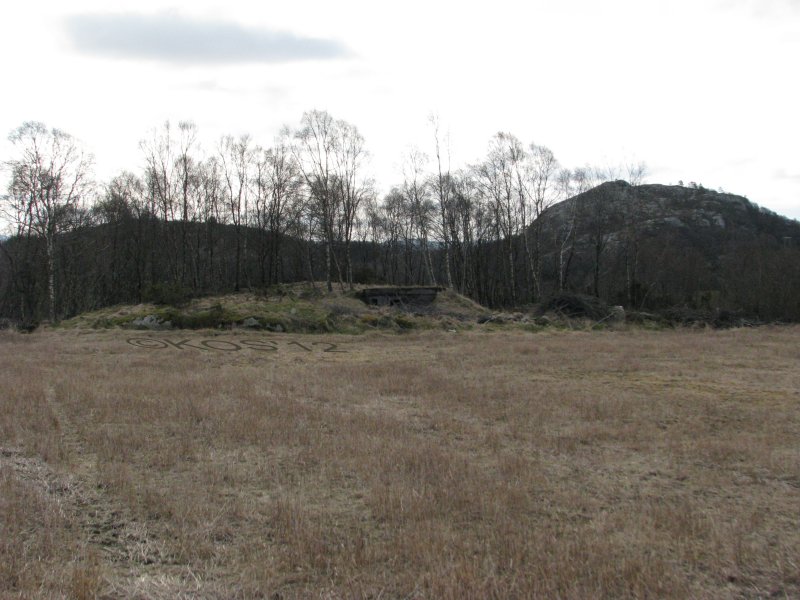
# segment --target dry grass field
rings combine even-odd
[[[737,598],[800,598],[800,327],[743,330],[479,332],[301,336],[224,332],[45,331],[29,335],[0,333],[0,597],[18,598]]]

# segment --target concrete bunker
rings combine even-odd
[[[430,304],[436,299],[438,292],[443,290],[444,288],[432,286],[428,287],[422,286],[408,286],[404,287],[384,287],[366,288],[358,292],[357,296],[364,302],[371,306],[399,306],[412,305],[417,306]]]

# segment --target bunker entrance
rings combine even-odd
[[[443,288],[439,287],[429,287],[416,286],[412,287],[395,287],[367,288],[359,292],[358,296],[362,301],[371,306],[393,306],[414,305],[418,306],[430,304],[436,299],[437,295]]]

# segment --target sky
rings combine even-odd
[[[297,127],[303,112],[318,108],[358,126],[371,153],[369,168],[383,194],[402,180],[404,159],[414,147],[432,156],[435,142],[429,116],[437,115],[453,169],[475,163],[485,156],[490,138],[499,131],[514,133],[523,143],[549,146],[564,167],[615,165],[646,162],[651,183],[693,182],[740,195],[781,214],[800,220],[800,0],[547,0],[474,2],[424,1],[256,1],[66,0],[54,2],[31,0],[0,5],[0,67],[2,71],[0,162],[15,157],[6,135],[26,121],[39,121],[72,134],[95,156],[95,174],[102,183],[122,170],[140,171],[144,161],[138,144],[164,122],[195,121],[204,151],[213,152],[221,135],[249,133],[258,144],[269,147],[283,126]]]

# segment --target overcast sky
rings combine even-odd
[[[453,168],[474,162],[484,155],[490,137],[499,130],[513,133],[524,142],[549,146],[564,166],[607,165],[643,160],[650,167],[650,183],[696,182],[742,195],[781,214],[800,219],[800,0],[531,0],[526,2],[346,1],[215,1],[5,1],[0,8],[0,50],[2,73],[0,160],[12,157],[6,135],[24,121],[37,120],[75,135],[96,157],[96,174],[101,181],[124,169],[138,171],[143,162],[138,143],[164,121],[195,120],[205,149],[212,151],[220,135],[250,133],[256,142],[269,146],[283,125],[297,126],[303,112],[317,107],[358,126],[372,155],[371,168],[383,192],[401,179],[403,157],[413,145],[431,154],[433,139],[428,116],[435,112],[450,135]]]

